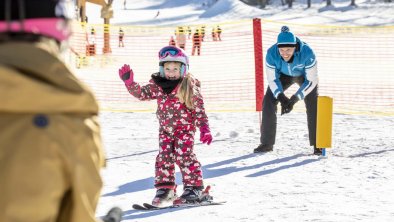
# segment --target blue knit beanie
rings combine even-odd
[[[290,32],[289,28],[286,26],[282,26],[281,31],[277,38],[277,43],[278,47],[288,47],[295,46],[296,44],[296,38],[294,34]]]

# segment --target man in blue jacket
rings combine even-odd
[[[263,104],[263,108],[260,144],[253,152],[258,153],[272,151],[275,143],[277,118],[276,114],[277,110],[277,104],[281,103],[281,116],[291,112],[294,105],[299,101],[303,99],[306,107],[310,146],[314,146],[314,155],[322,155],[321,149],[316,148],[316,125],[317,107],[318,87],[317,64],[314,52],[307,44],[303,42],[291,32],[287,26],[283,26],[275,44],[268,49],[266,57],[266,73],[269,86],[264,97]],[[289,99],[283,92],[295,83],[299,85],[299,89]]]

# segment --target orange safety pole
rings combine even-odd
[[[255,98],[256,104],[256,111],[262,111],[262,104],[264,96],[264,83],[263,62],[263,53],[262,38],[261,19],[257,18],[253,18],[253,25],[254,47],[255,69],[255,90],[256,100]]]
[[[110,19],[108,18],[104,18],[104,42],[103,53],[111,53],[112,51],[111,47],[110,46]]]

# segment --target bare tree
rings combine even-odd
[[[355,0],[351,0],[350,6],[357,6],[355,2]]]
[[[292,8],[293,0],[287,0],[288,6],[288,8]]]
[[[260,8],[264,8],[269,4],[269,0],[257,0],[257,2],[260,7]]]
[[[307,8],[310,8],[311,6],[311,0],[307,0]]]

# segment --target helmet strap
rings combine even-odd
[[[185,65],[183,64],[181,64],[180,74],[182,78],[185,76]]]
[[[164,70],[164,66],[162,65],[159,66],[160,77],[165,77]]]

